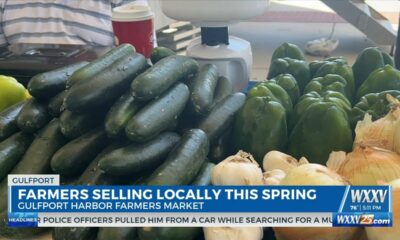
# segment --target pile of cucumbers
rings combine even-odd
[[[28,89],[33,98],[10,107],[0,113],[0,235],[14,239],[30,237],[47,229],[37,228],[24,229],[7,227],[7,174],[60,174],[62,183],[76,185],[107,185],[111,184],[142,185],[209,185],[214,162],[222,161],[229,153],[228,144],[232,123],[236,114],[245,102],[245,95],[241,93],[234,93],[232,85],[228,79],[219,76],[217,66],[209,64],[200,67],[196,61],[188,57],[176,55],[170,50],[161,47],[155,49],[151,57],[152,65],[129,44],[123,44],[91,62],[81,62],[34,76],[28,84]],[[184,240],[197,239],[201,234],[201,228],[83,228],[53,228],[53,239],[97,239]]]

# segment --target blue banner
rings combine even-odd
[[[389,200],[390,194],[390,188],[386,186],[363,187],[329,186],[217,186],[173,186],[169,187],[163,186],[11,186],[11,200],[10,212],[390,212]]]
[[[185,226],[190,222],[191,226],[201,226],[204,217],[212,219],[214,226],[231,226],[228,224],[239,224],[237,226],[254,226],[258,224],[267,224],[267,226],[340,226],[392,226],[391,187],[387,186],[84,186],[10,185],[9,190],[9,226],[17,227],[56,226],[109,226],[106,224],[116,224],[112,226],[141,226],[142,222],[133,221],[124,219],[141,218],[146,226],[160,226],[156,224],[167,226]],[[186,222],[178,222],[174,219],[185,219]],[[154,223],[154,217],[162,221]]]

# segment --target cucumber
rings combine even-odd
[[[245,102],[245,95],[242,93],[234,93],[229,96],[217,104],[209,114],[209,115],[202,120],[199,125],[199,128],[203,130],[207,135],[211,142],[215,141],[225,130],[227,130],[233,120],[236,113],[238,112]]]
[[[75,184],[76,185],[92,186],[93,185],[109,185],[118,183],[116,178],[110,178],[109,176],[105,175],[103,171],[98,167],[98,163],[101,157],[115,149],[123,145],[120,143],[113,143],[108,146],[96,156],[85,170],[78,179]],[[83,240],[95,238],[98,228],[88,227],[80,227],[76,228],[70,227],[72,228],[54,228],[53,235],[53,239],[63,239],[67,240],[74,239],[81,239]]]
[[[167,92],[163,94],[160,98],[154,100],[147,105],[137,113],[129,121],[126,127],[125,131],[128,138],[134,141],[143,142],[155,137],[161,132],[171,126],[172,123],[177,119],[179,115],[184,109],[189,96],[189,89],[184,83],[178,83]]]
[[[191,185],[200,186],[206,186],[211,184],[211,181],[212,171],[216,164],[206,161],[201,168],[198,174],[194,180],[191,184]]]
[[[55,240],[92,240],[96,239],[96,235],[98,230],[98,228],[80,227],[54,227],[52,233],[52,239]]]
[[[100,111],[98,112],[74,113],[70,111],[66,110],[60,115],[60,125],[62,134],[69,139],[73,139],[78,137],[92,129],[96,128],[98,126],[102,123],[104,117],[104,113]]]
[[[97,240],[109,240],[113,239],[118,240],[134,240],[137,235],[137,228],[133,227],[102,227],[101,229],[100,227],[97,236]]]
[[[219,138],[212,143],[210,147],[210,151],[208,156],[210,160],[214,163],[218,163],[225,159],[227,157],[231,155],[230,148],[230,143],[232,135],[231,129],[229,129],[223,133]]]
[[[44,174],[50,172],[50,162],[51,158],[56,151],[64,145],[66,141],[63,135],[61,134],[58,119],[54,119],[43,128],[37,135],[27,150],[22,158],[19,162],[13,169],[10,174]],[[0,185],[0,199],[7,199],[7,179],[4,179]],[[7,205],[7,201],[0,201],[0,211],[6,209]]]
[[[213,64],[204,64],[200,69],[196,76],[193,80],[191,87],[190,105],[196,114],[200,115],[204,115],[208,113],[211,109],[214,97],[214,94],[217,83],[218,77],[218,71],[217,67]]]
[[[19,131],[18,125],[16,120],[18,115],[26,101],[25,101],[15,104],[0,112],[0,141],[1,141],[7,138],[13,134]]]
[[[22,157],[32,141],[32,136],[21,132],[19,132],[6,139],[0,143],[0,181],[7,176],[7,175],[18,162]]]
[[[139,237],[140,240],[195,240],[201,233],[201,228],[197,227],[144,227],[138,229],[138,233]]]
[[[84,61],[85,62],[80,62],[76,63],[60,68],[47,72],[38,74],[31,78],[29,82],[27,87],[30,94],[34,97],[38,99],[49,99],[53,97],[62,91],[66,88],[66,83],[68,79],[75,72],[89,63]]]
[[[133,144],[113,151],[102,158],[99,163],[99,167],[107,174],[115,176],[128,175],[134,173],[138,173],[157,167],[165,158],[175,145],[179,142],[180,138],[176,133],[166,132],[162,133],[152,140],[143,144]]]
[[[214,95],[214,105],[218,103],[223,100],[234,92],[232,82],[228,79],[226,77],[220,76],[218,79],[218,80]]]
[[[126,56],[134,53],[135,49],[132,45],[128,44],[123,44],[111,50],[99,58],[93,61],[84,67],[80,69],[73,73],[71,77],[67,80],[66,87],[69,88],[78,82],[83,82],[93,77],[103,70],[111,65],[116,61]]]
[[[138,233],[139,231],[140,240],[184,240],[197,239],[196,237],[200,235],[201,231],[201,228],[195,227],[146,227],[142,228],[139,228]],[[207,161],[203,163],[197,175],[191,185],[204,186],[211,184],[211,178],[213,167],[216,165]]]
[[[133,82],[131,86],[131,90],[134,97],[141,101],[145,101],[150,100],[157,97],[161,95],[177,81],[197,72],[199,67],[196,61],[188,57],[176,55],[165,58],[161,60],[154,65],[143,73],[138,76]]]
[[[116,101],[107,114],[105,120],[105,129],[107,134],[111,137],[115,137],[120,136],[123,132],[128,122],[132,117],[139,109],[141,105],[136,101],[129,91],[121,96],[117,102]]]
[[[19,129],[24,132],[29,133],[34,133],[38,130],[45,126],[51,119],[47,111],[47,107],[45,104],[41,103],[34,99],[30,99],[23,107],[19,113],[17,117],[17,124]]]
[[[96,185],[109,185],[117,183],[119,180],[118,178],[114,178],[107,175],[98,166],[98,164],[101,158],[105,155],[116,149],[123,147],[126,144],[118,142],[115,142],[110,144],[98,154],[97,155],[86,168],[82,174],[80,176],[76,182],[76,185],[83,185],[87,186]]]
[[[201,167],[204,162],[209,150],[209,142],[206,134],[201,129],[192,129],[185,132],[177,146],[171,151],[166,160],[161,166],[159,166],[147,180],[147,185],[186,185],[192,182],[198,173]]]
[[[177,54],[172,50],[171,49],[164,47],[160,46],[155,48],[154,48],[152,52],[150,58],[153,65],[162,59],[169,56]]]
[[[63,91],[52,98],[50,99],[47,107],[48,109],[48,113],[53,117],[59,117],[64,109],[63,108],[63,102],[65,97],[67,93],[66,89],[65,91]]]
[[[95,157],[106,145],[108,143],[108,139],[104,130],[100,128],[97,128],[79,137],[68,143],[60,149],[55,153],[51,160],[51,167],[53,171],[64,176],[75,176],[80,174]]]
[[[95,108],[101,108],[106,104],[112,103],[114,101],[124,93],[136,76],[147,68],[147,62],[143,55],[135,53],[123,57],[107,68],[90,78],[81,83],[75,85],[70,88],[65,98],[64,104],[67,110],[77,112],[81,112]]]

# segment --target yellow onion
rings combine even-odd
[[[337,172],[339,171],[339,169],[343,163],[346,159],[346,152],[342,151],[334,151],[330,153],[329,158],[326,164],[329,169],[334,171]]]
[[[324,166],[319,164],[304,164],[293,169],[288,172],[281,182],[281,185],[349,185],[349,183],[338,174]]]
[[[397,152],[400,155],[400,104],[398,100],[390,95],[387,96],[389,102],[393,104],[390,112],[386,116],[375,121],[372,121],[372,115],[366,114],[363,120],[358,122],[355,131],[356,134],[354,144],[355,142],[355,146],[360,143],[382,148]]]
[[[332,228],[334,227],[298,227],[292,228],[274,227],[274,231],[277,239],[280,240],[352,240],[359,239],[362,233],[362,228],[348,227]],[[339,186],[344,185],[348,185],[347,181],[335,172],[322,165],[316,164],[304,164],[293,169],[288,172],[285,178],[281,181],[281,185],[334,185]]]
[[[287,174],[283,171],[279,169],[276,169],[266,172],[263,173],[263,179],[264,185],[279,185],[281,181],[286,175]]]
[[[337,169],[338,173],[346,178],[353,185],[377,185],[380,181],[389,182],[400,177],[400,155],[388,150],[376,147],[372,147],[364,144],[358,144],[352,152],[344,156],[342,153],[339,157],[332,157],[336,154],[331,154],[330,158],[326,164],[333,170]]]
[[[298,160],[293,157],[284,153],[277,151],[270,151],[264,156],[263,161],[263,167],[264,171],[269,171],[277,169],[279,169],[287,173],[289,170],[298,166]]]
[[[392,186],[393,195],[392,193],[392,204],[393,208],[392,211],[393,215],[392,220],[393,220],[392,225],[392,227],[365,227],[368,238],[368,240],[389,240],[400,239],[400,178],[395,180],[388,183]]]
[[[241,151],[239,151],[236,155],[230,156],[221,162],[213,168],[211,181],[213,185],[263,185],[263,176],[261,168],[258,164],[254,159],[251,154]]]
[[[261,227],[233,227],[235,228],[229,227],[207,227],[203,228],[205,240],[261,240],[263,237],[263,228]]]

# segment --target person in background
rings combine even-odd
[[[72,44],[102,46],[110,46],[115,44],[115,40],[111,22],[112,8],[134,1],[135,0],[0,0],[0,46],[17,43],[59,44]]]

